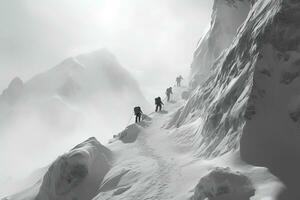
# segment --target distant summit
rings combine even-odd
[[[0,100],[1,100],[11,105],[17,102],[21,95],[22,95],[23,87],[24,89],[24,84],[22,80],[18,77],[15,77],[10,83],[7,89],[4,90],[0,96]]]

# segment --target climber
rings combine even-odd
[[[155,98],[155,102],[156,106],[155,112],[158,112],[158,110],[161,111],[162,107],[163,104],[164,106],[163,102],[162,102],[160,97],[156,97],[158,98]]]
[[[134,113],[136,117],[135,119],[135,123],[137,123],[141,121],[141,118],[143,113],[141,109],[141,107],[137,106],[135,107],[134,108]]]
[[[172,89],[172,87],[170,87],[166,89],[167,100],[169,103],[170,99],[170,95],[173,94]]]
[[[183,79],[183,77],[181,75],[177,77],[176,80],[177,83],[177,87],[180,87],[181,86],[181,82]]]

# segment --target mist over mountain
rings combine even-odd
[[[0,125],[1,133],[0,137],[1,161],[3,169],[1,172],[1,177],[10,177],[15,178],[19,176],[23,176],[32,171],[32,167],[36,168],[45,166],[59,154],[63,153],[75,143],[78,143],[91,135],[96,136],[103,143],[107,143],[109,139],[126,125],[133,111],[132,110],[135,105],[140,105],[147,110],[148,103],[143,96],[137,83],[128,72],[118,62],[114,55],[105,49],[102,49],[97,51],[69,58],[63,61],[49,70],[37,75],[25,82],[18,78],[13,79],[7,88],[0,97]],[[19,163],[24,163],[22,168],[17,167]],[[36,149],[43,149],[43,154],[42,152]],[[26,160],[31,160],[31,162],[26,162]]]

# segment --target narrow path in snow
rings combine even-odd
[[[154,172],[151,177],[151,185],[148,185],[149,188],[147,188],[151,193],[150,197],[146,195],[147,191],[144,190],[135,195],[136,199],[147,200],[154,199],[152,200],[163,199],[165,200],[173,198],[173,194],[167,191],[173,179],[180,175],[180,170],[173,158],[167,156],[166,152],[161,152],[167,150],[160,145],[169,145],[160,142],[157,140],[164,141],[168,141],[167,134],[167,130],[162,128],[163,123],[166,122],[166,118],[168,115],[160,113],[154,114],[152,124],[142,132],[140,136],[137,140],[139,147],[141,155],[153,160],[156,162],[157,166]],[[163,108],[169,112],[171,112],[175,110],[182,104],[170,103],[166,103],[165,108]],[[178,94],[175,96],[175,100],[178,100],[181,93],[182,92],[177,90]],[[155,187],[155,193],[153,190]]]
[[[141,154],[152,159],[157,163],[157,167],[152,177],[152,185],[148,185],[153,189],[153,187],[156,188],[155,196],[145,198],[148,199],[165,199],[168,197],[165,193],[167,187],[170,183],[171,177],[171,173],[173,173],[174,169],[174,164],[170,162],[162,157],[148,144],[149,136],[148,134],[152,134],[148,131],[147,130],[143,136],[139,138],[138,142],[140,146]],[[143,193],[145,192],[144,190]]]

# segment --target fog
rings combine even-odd
[[[117,57],[119,61],[133,76],[138,82],[142,91],[150,103],[154,102],[153,97],[164,93],[165,88],[174,84],[175,78],[178,74],[184,75],[186,81],[192,59],[193,52],[199,39],[209,25],[212,4],[211,0],[202,1],[196,0],[127,0],[86,0],[82,1],[76,0],[1,0],[0,5],[0,91],[6,88],[10,81],[17,76],[26,81],[35,75],[52,67],[68,57],[95,50],[104,47],[110,50]],[[6,163],[2,166],[0,176],[0,183],[7,179],[14,179],[26,176],[30,172],[50,162],[57,156],[73,146],[83,139],[93,135],[99,131],[97,138],[102,142],[106,141],[109,136],[102,137],[101,132],[105,132],[112,136],[118,129],[126,125],[131,108],[125,108],[116,116],[110,115],[108,124],[105,116],[112,111],[105,108],[105,102],[101,104],[103,114],[95,116],[91,114],[88,119],[95,122],[96,126],[92,126],[87,130],[82,127],[72,134],[72,139],[64,132],[54,134],[43,125],[44,121],[36,116],[25,121],[21,120],[16,127],[16,121],[11,122],[14,129],[7,131],[10,135],[1,134],[1,160]],[[113,94],[109,101],[119,101]],[[35,127],[32,131],[27,127]],[[126,97],[130,101],[130,96]],[[30,106],[25,109],[30,110]],[[97,129],[101,126],[101,131]],[[64,137],[59,136],[64,133]]]
[[[211,0],[200,1],[196,0],[167,0],[163,1],[155,0],[150,1],[142,0],[131,0],[127,1],[117,0],[87,0],[83,1],[75,0],[43,0],[39,1],[33,0],[1,0],[0,5],[0,66],[1,70],[0,79],[0,90],[6,87],[8,83],[13,77],[18,76],[26,80],[35,74],[53,66],[68,56],[74,55],[103,47],[107,48],[115,54],[123,65],[131,71],[136,77],[149,97],[155,93],[156,89],[169,84],[178,73],[188,74],[189,67],[192,58],[192,54],[198,40],[209,24],[210,15],[212,4]]]

